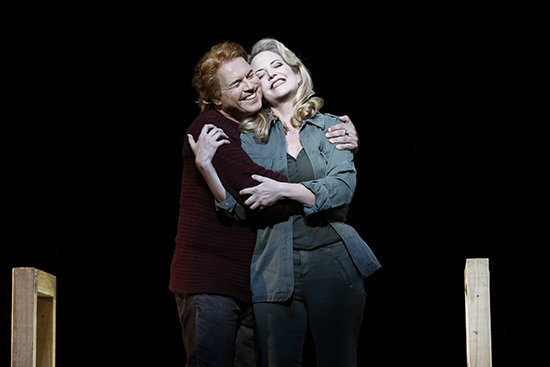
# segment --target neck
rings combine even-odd
[[[285,102],[271,107],[273,114],[281,119],[284,125],[288,128],[293,128],[292,123],[291,125],[293,114],[294,116],[294,111],[293,100]]]
[[[242,122],[240,121],[222,109],[221,109],[217,111],[228,119],[238,124],[239,124]]]

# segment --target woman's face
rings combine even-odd
[[[262,89],[263,95],[268,104],[274,105],[287,100],[293,101],[298,89],[301,80],[299,76],[283,59],[279,54],[271,51],[263,51],[254,57],[251,63],[253,69],[260,81]]]

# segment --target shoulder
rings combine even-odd
[[[284,131],[281,126],[280,122],[270,117],[267,127],[268,133],[268,138],[265,142],[252,131],[241,131],[241,140],[243,144],[252,145],[258,145],[263,146],[270,145],[273,137],[279,135],[284,134]]]
[[[239,136],[237,124],[230,121],[224,117],[218,112],[215,110],[208,110],[198,115],[189,127],[188,132],[189,133],[197,137],[203,126],[207,124],[211,124],[223,129],[226,134],[232,136],[237,135],[235,136]]]
[[[317,113],[314,117],[309,120],[308,120],[311,124],[316,126],[325,132],[332,126],[333,126],[343,122],[339,120],[339,117],[331,114],[325,113]]]
[[[207,111],[200,113],[193,122],[192,125],[198,125],[202,126],[206,124],[225,124],[226,120],[220,113],[215,110],[207,110]]]
[[[200,113],[193,121],[189,126],[187,133],[194,135],[198,134],[202,128],[205,124],[213,123],[215,118],[214,114],[210,111],[205,111],[207,112]]]

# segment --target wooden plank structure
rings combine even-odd
[[[489,269],[489,259],[467,259],[465,269],[465,297],[466,321],[467,367],[492,367],[491,329],[490,294]]]
[[[56,277],[43,271],[33,268],[12,268],[12,316],[11,339],[11,367],[54,367],[56,351]]]

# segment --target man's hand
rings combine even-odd
[[[315,205],[315,194],[302,184],[295,183],[281,182],[265,177],[257,175],[250,176],[261,184],[253,187],[246,188],[240,191],[240,195],[251,195],[245,202],[245,205],[249,206],[252,210],[257,209],[262,210],[280,200],[291,200],[302,204],[311,205]]]
[[[238,193],[241,195],[251,195],[245,202],[248,207],[253,210],[258,209],[262,210],[278,201],[281,197],[280,182],[271,179],[263,176],[255,175],[251,175],[252,178],[260,183],[259,185],[243,189]]]
[[[355,154],[359,149],[359,138],[356,130],[354,125],[351,120],[348,116],[344,115],[344,116],[338,118],[344,123],[336,125],[330,127],[328,132],[325,136],[330,139],[329,140],[332,144],[336,144],[336,148],[340,150],[350,150]]]

